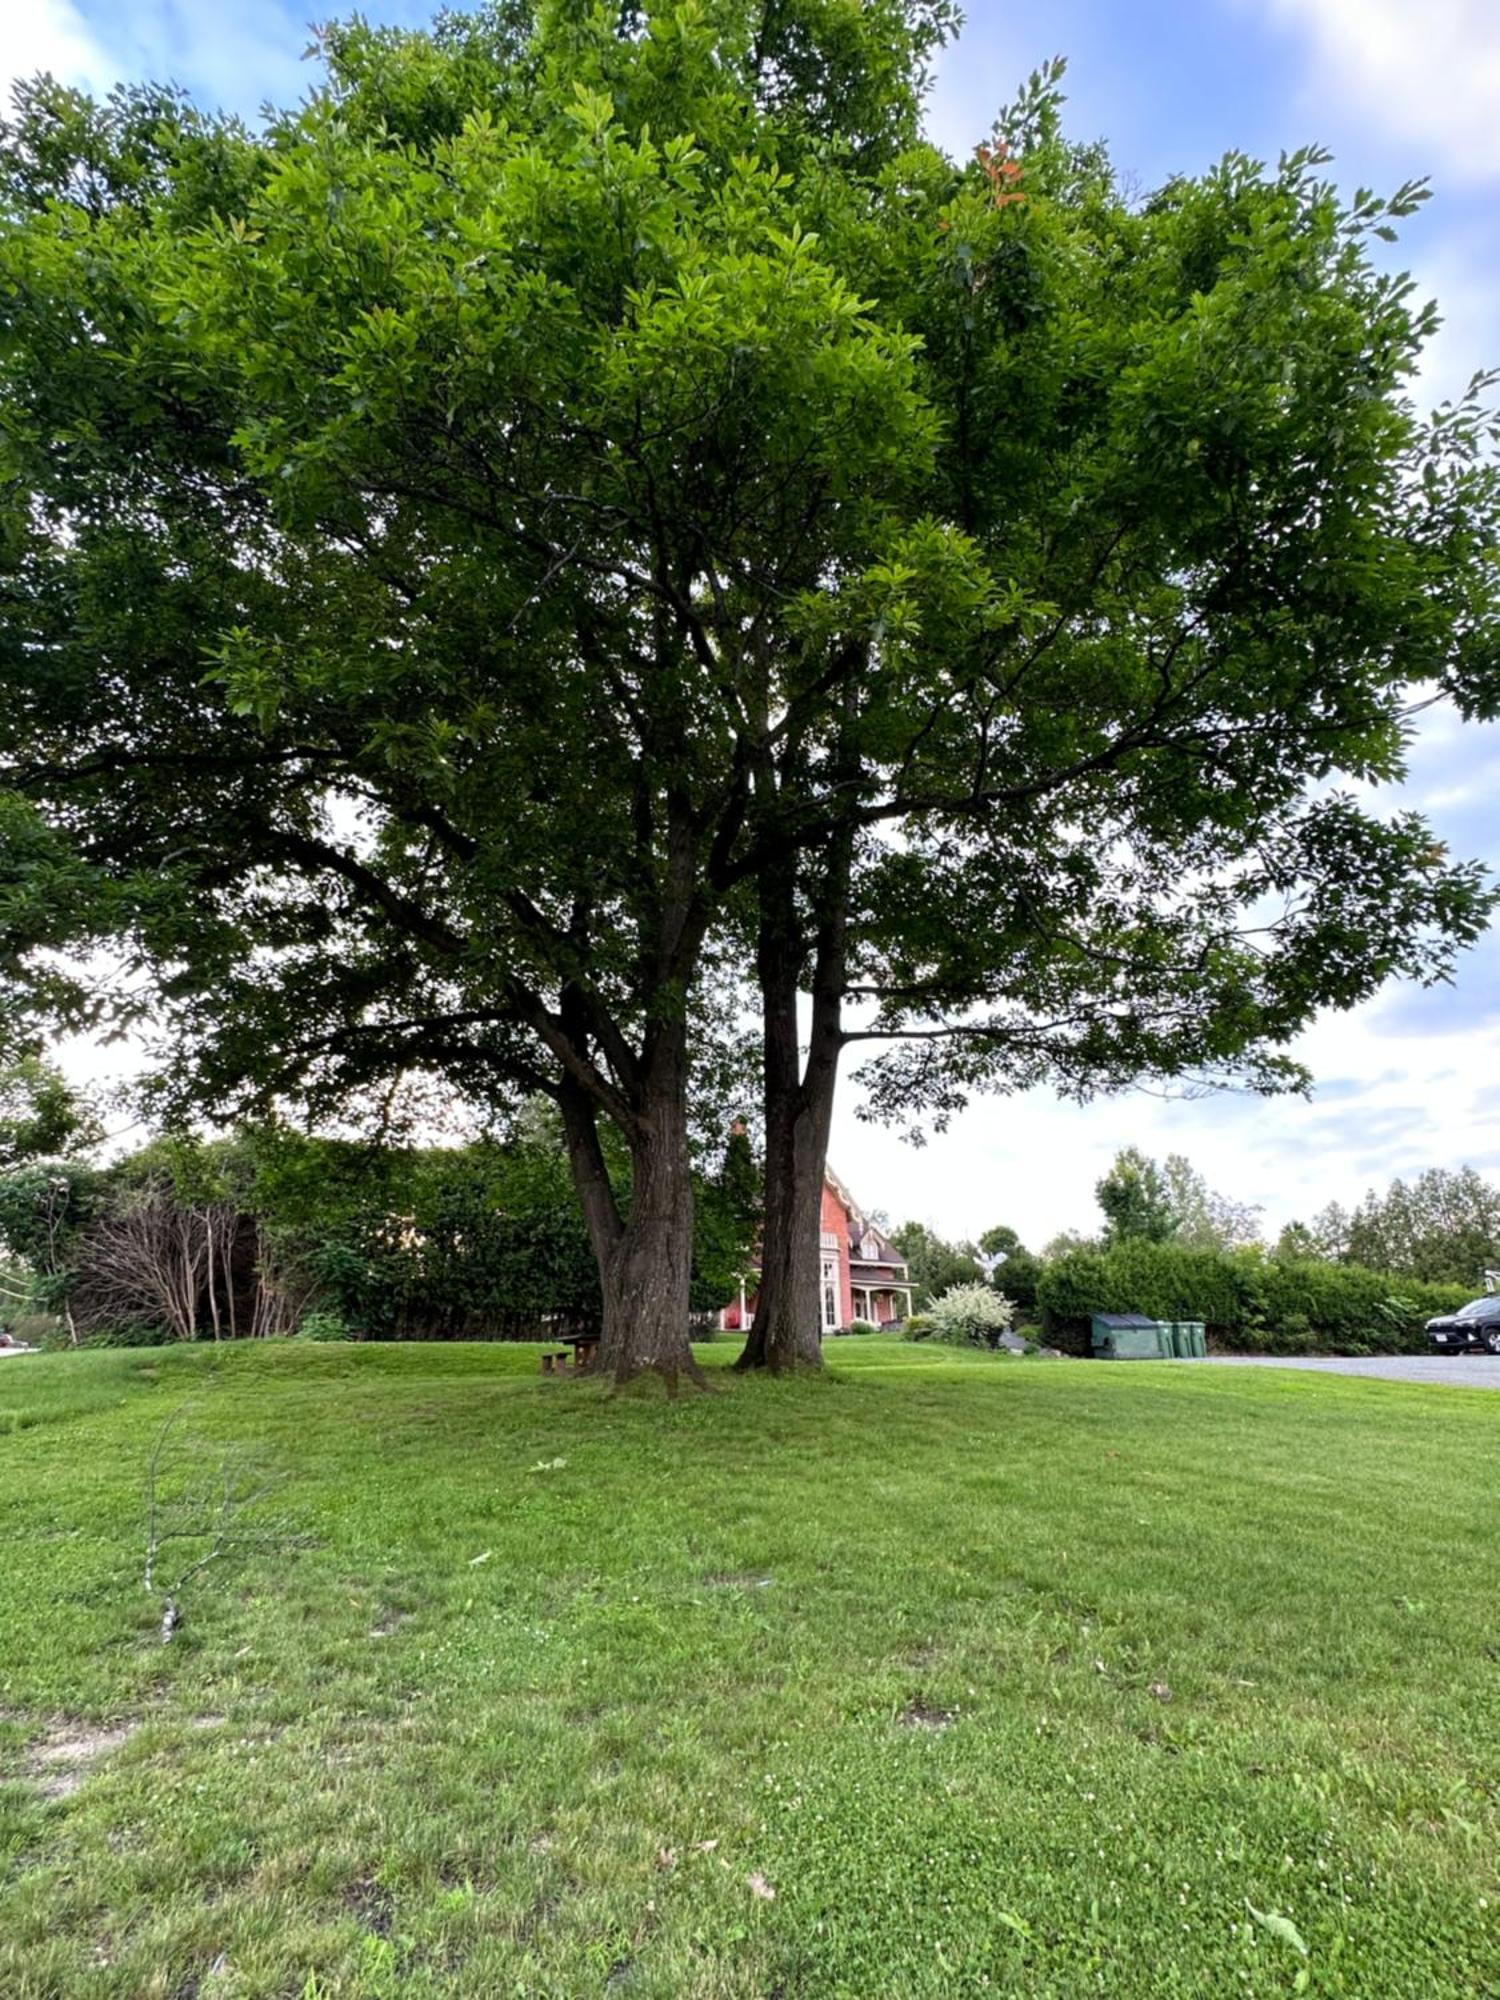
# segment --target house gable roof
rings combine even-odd
[[[830,1167],[825,1167],[825,1185],[833,1194],[845,1211],[849,1225],[849,1251],[851,1270],[891,1272],[894,1282],[904,1282],[908,1275],[907,1261],[865,1215],[846,1186]]]

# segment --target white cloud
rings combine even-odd
[[[130,5],[101,10],[96,21],[71,0],[18,0],[0,11],[0,91],[7,95],[13,81],[43,71],[102,96],[118,81],[182,82],[203,105],[252,115],[264,102],[295,103],[314,81],[302,57],[309,39],[305,10],[285,7],[275,0],[132,0]]]
[[[1420,410],[1461,397],[1475,374],[1500,364],[1500,291],[1491,261],[1491,252],[1500,252],[1500,238],[1476,239],[1473,229],[1465,237],[1449,234],[1424,247],[1413,274],[1418,305],[1430,297],[1436,300],[1442,322],[1425,349],[1411,390]]]
[[[94,88],[106,88],[111,78],[111,66],[104,50],[71,0],[28,0],[0,14],[0,83],[7,98],[12,83],[45,70],[67,83]]]
[[[182,82],[204,107],[253,114],[267,101],[283,106],[298,101],[312,80],[302,58],[310,37],[306,20],[349,11],[343,8],[310,10],[284,7],[279,0],[199,0],[185,7],[176,0],[135,0],[115,25],[122,72],[132,77]]]
[[[920,1219],[950,1238],[972,1237],[998,1222],[1011,1225],[1035,1249],[1064,1227],[1094,1231],[1101,1224],[1093,1189],[1118,1149],[1132,1144],[1157,1157],[1184,1152],[1215,1189],[1262,1207],[1262,1227],[1272,1240],[1286,1221],[1308,1218],[1333,1199],[1350,1206],[1365,1191],[1432,1166],[1497,1165],[1500,1130],[1483,1097],[1484,1085],[1500,1073],[1500,1033],[1492,1027],[1411,1039],[1396,1046],[1377,1024],[1378,1001],[1352,1015],[1326,1018],[1293,1050],[1330,1089],[1310,1102],[1221,1094],[1194,1102],[1170,1101],[1138,1092],[1083,1107],[1060,1102],[1045,1091],[977,1101],[926,1147],[915,1151],[891,1131],[862,1124],[854,1116],[859,1093],[845,1080],[836,1119],[831,1160],[861,1201],[900,1220]]]
[[[1383,139],[1408,141],[1422,150],[1421,172],[1429,159],[1439,162],[1454,180],[1468,182],[1500,178],[1500,11],[1491,0],[1379,0],[1272,0],[1272,13],[1305,33],[1312,43],[1318,73],[1315,86],[1320,98],[1346,103],[1377,124]]]

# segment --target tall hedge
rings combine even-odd
[[[1146,1242],[1127,1242],[1103,1251],[1071,1251],[1047,1263],[1038,1285],[1038,1303],[1050,1341],[1075,1353],[1089,1351],[1091,1314],[1098,1312],[1139,1312],[1158,1319],[1201,1319],[1218,1345],[1237,1350],[1284,1354],[1321,1352],[1351,1354],[1423,1351],[1425,1319],[1456,1307],[1474,1295],[1472,1288],[1390,1276],[1354,1265],[1272,1258],[1255,1251],[1221,1253]]]

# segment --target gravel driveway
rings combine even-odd
[[[1500,1389],[1500,1356],[1470,1354],[1455,1356],[1346,1357],[1286,1358],[1258,1355],[1233,1356],[1219,1355],[1207,1357],[1208,1365],[1269,1367],[1353,1375],[1401,1382]]]

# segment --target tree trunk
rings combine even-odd
[[[644,1370],[653,1369],[663,1376],[670,1392],[675,1394],[681,1374],[702,1386],[704,1379],[690,1347],[690,1303],[694,1205],[685,1127],[654,1131],[632,1147],[632,1188],[630,1210],[601,1273],[605,1306],[599,1364],[612,1369],[620,1386]]]
[[[619,1387],[649,1369],[660,1374],[674,1395],[682,1378],[707,1386],[689,1345],[694,1202],[687,1138],[686,1062],[667,1057],[653,1065],[652,1086],[630,1136],[632,1187],[628,1213],[622,1214],[610,1182],[599,1141],[595,1110],[579,1090],[565,1084],[561,1098],[570,1163],[600,1272],[603,1312],[599,1367],[612,1372]]]
[[[754,1319],[745,1347],[735,1364],[738,1369],[766,1368],[772,1372],[822,1366],[821,1205],[832,1103],[831,1089],[822,1104],[813,1104],[801,1084],[793,1091],[767,1091],[766,1191],[759,1291]]]
[[[754,1323],[736,1368],[778,1371],[822,1365],[821,1205],[842,1035],[850,847],[845,841],[831,854],[825,879],[814,970],[811,1036],[805,1069],[799,1057],[797,1002],[802,954],[791,873],[763,876],[758,966],[762,994],[766,1147],[765,1218],[761,1251],[761,1280]]]
[[[788,855],[762,869],[758,880],[759,920],[757,967],[762,996],[766,1141],[766,1192],[761,1281],[754,1323],[736,1367],[782,1370],[822,1366],[821,1206],[843,1029],[855,839],[852,827],[843,827],[831,841],[811,901],[815,927],[810,941],[799,918],[796,865]],[[811,1027],[805,1066],[799,1060],[797,1000],[809,942],[812,948]],[[846,779],[858,769],[852,734],[844,731],[835,762]],[[846,721],[854,720],[858,702],[856,673],[845,692]]]

